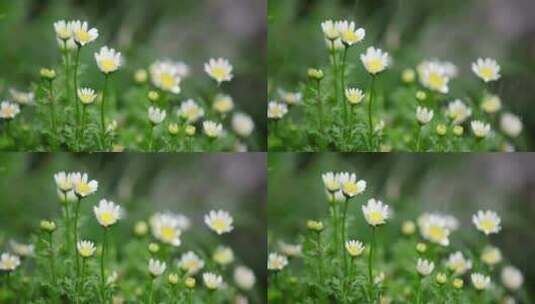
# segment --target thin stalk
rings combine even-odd
[[[374,286],[373,277],[373,269],[375,240],[375,231],[376,227],[372,226],[372,237],[370,247],[370,251],[368,265],[369,282],[370,290],[370,294],[373,299],[373,284]]]
[[[76,271],[77,277],[79,277],[80,271],[80,266],[79,259],[76,248],[77,248],[78,238],[78,226],[79,210],[81,203],[81,198],[79,197],[76,204],[74,219],[74,253],[76,261]]]
[[[105,264],[104,266],[107,243],[107,238],[108,228],[104,227],[103,241],[103,245],[102,249],[100,265],[101,285],[101,292],[102,302],[104,303],[106,302],[105,295],[105,287],[106,289],[105,282]]]
[[[78,101],[78,93],[77,95],[78,89],[78,75],[79,60],[81,48],[81,46],[78,46],[76,52],[74,68],[74,87],[75,103],[76,123],[77,127],[79,125],[80,117]]]
[[[338,214],[337,210],[336,205],[333,205],[334,214],[333,212],[334,219],[335,239],[335,255],[337,255],[338,251],[339,244],[338,227]]]
[[[375,76],[372,75],[370,87],[368,94],[369,96],[368,112],[369,132],[369,139],[368,137],[369,143],[369,150],[373,152],[373,137],[374,129],[372,115],[372,111],[373,107],[372,106],[374,97],[375,89]]]
[[[320,131],[323,135],[324,132],[323,127],[323,106],[321,98],[321,91],[320,80],[317,80],[317,98],[319,113],[319,123]]]
[[[149,286],[149,296],[148,303],[151,304],[152,304],[153,300],[153,286],[154,280],[151,276],[151,278]]]
[[[416,138],[416,152],[420,152],[420,147],[421,133],[422,125],[420,124],[418,124]]]
[[[418,275],[417,293],[416,304],[421,304],[421,283],[422,279],[420,275]]]
[[[79,139],[79,143],[83,143],[83,140],[85,132],[85,127],[86,109],[87,105],[83,105],[82,108],[82,116],[80,132]]]
[[[56,130],[56,126],[55,109],[54,100],[53,85],[53,81],[49,80],[48,79],[49,89],[49,99],[50,105],[51,119],[51,123],[52,129],[55,135],[57,133]]]
[[[101,140],[104,146],[105,142],[105,135],[106,130],[105,121],[105,105],[107,88],[109,75],[105,73],[105,78],[103,90],[102,94],[101,109]]]
[[[56,277],[55,268],[54,264],[55,264],[54,258],[53,239],[53,234],[50,232],[48,232],[49,240],[49,258],[50,268],[52,280],[52,283],[55,287],[56,283]]]
[[[80,279],[80,285],[82,285],[84,281],[85,274],[86,262],[86,258],[83,258],[82,261],[82,265]],[[77,294],[78,296],[78,291]]]
[[[154,125],[152,124],[150,124],[149,133],[149,152],[152,152],[153,140]]]
[[[71,97],[69,80],[70,76],[70,59],[69,52],[65,47],[64,55],[64,59],[65,77],[65,81],[66,97],[67,103],[70,103],[71,101]],[[66,48],[66,41],[64,41],[65,45]]]
[[[344,118],[345,126],[347,129],[349,117],[348,112],[345,95],[344,91],[345,89],[345,68],[348,46],[345,46],[342,61],[341,79],[342,99],[342,104],[344,111]]]
[[[317,247],[318,265],[318,282],[323,282],[322,279],[322,262],[321,243],[321,234],[320,232],[316,232],[317,236]]]
[[[338,91],[337,84],[338,86],[337,76],[338,70],[337,65],[336,52],[334,40],[331,40],[331,49],[332,63],[333,83],[333,87],[335,94],[335,103],[338,104]]]
[[[64,209],[64,217],[65,227],[64,231],[65,235],[65,244],[67,244],[66,249],[68,255],[70,255],[71,242],[70,241],[70,222],[69,215],[70,217],[69,211],[69,207],[67,202],[65,202]],[[65,201],[67,198],[67,196],[65,192],[64,193]]]
[[[343,253],[344,261],[344,272],[347,276],[348,271],[347,256],[347,250],[345,250],[346,232],[346,219],[347,211],[349,203],[349,200],[345,200],[342,218],[342,238],[341,242],[340,247]]]

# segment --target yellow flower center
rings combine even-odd
[[[163,73],[161,76],[161,82],[162,86],[166,89],[172,89],[176,84],[175,77],[174,79],[173,75],[167,73]]]
[[[8,259],[3,261],[3,265],[5,269],[13,269],[15,266],[14,262],[12,260]]]
[[[344,31],[342,34],[342,38],[345,42],[350,43],[352,43],[358,41],[359,37],[353,32],[348,30],[349,31]]]
[[[225,69],[222,67],[213,67],[212,69],[212,73],[213,77],[219,80],[223,79],[225,78],[227,74]]]
[[[105,211],[100,214],[100,218],[101,222],[105,225],[109,225],[109,224],[113,223],[114,219],[113,213]]]
[[[271,113],[273,117],[278,117],[282,116],[282,110],[280,108],[276,107],[275,107],[271,109]]]
[[[485,66],[486,67],[481,67],[479,72],[480,72],[481,77],[485,79],[491,79],[494,75],[494,71],[491,67]]]
[[[352,195],[357,193],[359,189],[358,188],[357,184],[352,182],[345,182],[343,185],[343,192],[349,195]]]
[[[222,219],[214,219],[212,222],[212,228],[217,231],[221,231],[225,230],[227,226],[225,221]]]
[[[187,262],[186,262],[184,266],[188,271],[192,271],[198,268],[198,262],[195,260],[191,260]]]
[[[88,183],[81,182],[76,185],[76,192],[81,195],[84,196],[88,194],[91,190],[91,189]]]
[[[494,221],[490,219],[484,219],[480,221],[480,225],[482,229],[486,232],[488,232],[492,231],[495,227],[496,226]]]
[[[375,58],[370,58],[368,61],[368,71],[371,73],[376,73],[380,72],[383,68],[383,61],[381,60],[382,59],[377,57]]]
[[[176,237],[176,230],[169,226],[164,226],[163,228],[162,226],[161,233],[162,237],[167,241],[173,241]]]
[[[381,222],[385,219],[384,218],[383,214],[379,211],[371,211],[368,216],[372,224],[376,224]]]
[[[89,257],[91,254],[91,249],[88,247],[83,247],[79,249],[79,252],[81,256],[85,257]]]
[[[431,88],[436,89],[440,89],[444,86],[445,82],[445,78],[439,74],[437,73],[430,73],[429,76],[428,82]]]
[[[76,37],[79,42],[84,43],[88,42],[90,39],[90,37],[89,32],[81,30],[77,30],[75,33]]]
[[[429,230],[429,234],[431,238],[431,239],[439,241],[445,239],[446,235],[445,230],[442,228],[438,226],[434,225],[435,226],[431,226]]]
[[[5,117],[13,117],[14,115],[14,111],[12,107],[7,107],[2,109],[2,115]]]
[[[113,59],[109,58],[101,60],[100,64],[102,68],[103,71],[108,72],[115,70],[117,67],[117,65]]]

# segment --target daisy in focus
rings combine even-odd
[[[389,206],[383,203],[382,201],[377,200],[373,199],[368,200],[367,205],[362,205],[362,211],[366,220],[368,224],[374,227],[380,225],[385,224],[387,219],[389,218]]]
[[[484,58],[477,58],[476,62],[472,63],[472,71],[480,78],[485,82],[489,82],[497,80],[501,77],[500,72],[500,67],[495,60],[488,58],[482,59]]]
[[[107,228],[114,224],[120,219],[121,215],[120,216],[121,211],[120,206],[111,201],[108,201],[102,198],[98,206],[94,206],[93,210],[96,218],[99,224],[104,227]]]
[[[211,58],[204,66],[204,71],[211,77],[216,80],[219,86],[223,82],[232,80],[233,76],[232,72],[233,68],[227,59],[220,58],[216,59]]]
[[[120,52],[116,52],[114,49],[103,46],[99,52],[94,54],[95,59],[98,66],[101,72],[105,74],[109,74],[114,72],[118,70],[122,63],[122,57]]]
[[[383,71],[388,67],[390,60],[388,53],[384,52],[380,49],[377,49],[373,47],[369,47],[365,53],[360,56],[361,61],[365,68],[370,74],[375,75]]]
[[[494,212],[489,210],[485,211],[480,210],[475,214],[473,215],[472,220],[474,224],[478,230],[483,232],[485,235],[494,234],[498,233],[501,229],[501,220],[499,216]]]
[[[221,210],[213,210],[204,216],[204,222],[210,229],[214,231],[219,235],[230,232],[234,229],[233,224],[233,219],[228,212]]]

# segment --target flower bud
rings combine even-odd
[[[195,288],[196,282],[195,278],[191,277],[187,277],[185,280],[185,286],[191,289],[191,288]]]
[[[424,243],[418,243],[416,247],[417,252],[422,253],[426,252],[427,248],[426,244]]]
[[[310,79],[319,81],[323,79],[324,78],[324,74],[322,70],[321,69],[317,69],[311,68],[309,69],[308,70],[308,76]]]
[[[160,248],[158,244],[156,243],[150,243],[148,247],[150,253],[154,254],[158,252]]]
[[[44,231],[48,232],[52,232],[56,230],[56,224],[52,221],[42,220],[40,223],[40,228]]]
[[[412,69],[408,68],[404,70],[403,69],[402,75],[401,77],[403,82],[408,83],[412,83],[415,79],[415,71]]]
[[[427,97],[427,94],[423,91],[417,91],[416,94],[416,99],[420,101],[424,101]]]
[[[147,71],[143,69],[137,69],[134,75],[134,79],[136,83],[141,84],[146,82],[148,77]]]
[[[160,97],[158,92],[156,91],[149,91],[148,95],[148,99],[152,102],[156,102],[159,98]]]
[[[172,273],[168,275],[168,282],[172,285],[176,285],[178,282],[178,275],[176,273]]]
[[[436,127],[436,132],[439,136],[443,136],[447,133],[447,129],[446,125],[442,124],[438,124]]]
[[[308,222],[307,220],[307,228],[312,231],[319,232],[323,231],[324,227],[323,223],[320,221],[309,220]]]
[[[54,70],[52,69],[42,68],[40,71],[40,76],[44,79],[49,80],[53,80],[56,78],[56,74]]]
[[[140,236],[145,236],[148,231],[148,226],[146,222],[142,221],[137,221],[134,227],[134,231],[135,235]]]

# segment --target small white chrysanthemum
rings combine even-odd
[[[157,125],[161,123],[165,119],[166,115],[166,111],[158,108],[156,107],[152,107],[151,105],[148,110],[148,117],[150,121],[153,125]]]
[[[427,275],[431,274],[434,268],[434,263],[431,261],[426,260],[424,259],[418,258],[416,268],[419,274],[423,276],[427,276]]]
[[[322,180],[325,187],[329,192],[334,192],[339,190],[340,186],[339,175],[332,172],[329,172],[322,174]]]
[[[431,242],[445,246],[449,246],[449,238],[450,230],[444,217],[434,214],[424,214],[419,218],[418,223],[422,237],[427,240]]]
[[[20,264],[20,259],[18,256],[9,254],[10,253],[3,253],[0,257],[0,271],[10,272],[15,270]]]
[[[501,77],[500,72],[500,67],[495,60],[488,58],[483,59],[479,57],[476,62],[472,63],[472,71],[485,82],[488,82],[497,80]]]
[[[339,31],[337,30],[335,22],[334,22],[331,20],[327,20],[323,22],[322,21],[321,26],[322,30],[324,34],[325,38],[331,41],[336,39],[339,38]]]
[[[416,110],[416,118],[419,124],[424,125],[428,123],[432,120],[433,116],[433,110],[418,106]]]
[[[490,285],[490,277],[488,276],[486,276],[480,273],[472,273],[471,276],[472,283],[477,290],[482,290],[487,289]]]
[[[83,46],[93,41],[98,38],[99,34],[97,29],[93,28],[89,29],[88,23],[84,21],[84,22],[78,20],[70,22],[72,34],[75,41],[78,45]]]
[[[278,243],[280,251],[285,255],[289,257],[298,257],[302,256],[302,245],[298,244],[290,244],[283,241],[279,241]]]
[[[18,104],[9,102],[10,101],[3,101],[0,106],[0,118],[7,120],[10,120],[16,117],[20,112],[20,108]]]
[[[268,257],[268,261],[267,266],[268,270],[279,271],[283,269],[287,266],[288,262],[288,260],[286,256],[278,254],[279,253],[270,253]]]
[[[497,95],[490,94],[486,94],[483,98],[482,102],[481,103],[481,109],[485,112],[491,114],[498,112],[502,107],[502,105],[501,98]]]
[[[457,251],[457,252],[450,254],[446,263],[447,267],[456,274],[458,275],[462,275],[472,268],[472,262],[464,257],[461,251]]]
[[[211,58],[208,63],[205,63],[204,69],[207,74],[214,79],[220,84],[225,81],[229,81],[232,80],[233,76],[232,72],[233,68],[227,59],[219,58],[217,59]]]
[[[494,212],[489,210],[485,211],[479,210],[477,214],[473,215],[472,220],[477,229],[481,231],[487,235],[497,233],[501,230],[501,225],[500,227],[501,220],[499,216]]]
[[[366,188],[366,181],[362,180],[357,180],[356,175],[353,173],[343,172],[338,174],[338,180],[340,184],[340,188],[346,197],[351,198],[357,195],[362,193]]]
[[[165,272],[166,267],[166,263],[162,261],[156,260],[151,258],[149,261],[148,269],[150,273],[153,277],[155,277],[159,276]]]
[[[109,74],[118,70],[122,63],[122,56],[120,52],[116,52],[113,48],[109,48],[105,46],[100,49],[100,51],[94,54],[95,59],[98,66],[101,71],[105,74]]]
[[[350,104],[354,105],[362,103],[361,102],[365,96],[362,90],[361,90],[357,88],[346,88],[345,91],[345,95]]]
[[[387,52],[383,52],[381,49],[377,49],[373,47],[369,47],[364,55],[363,53],[360,57],[363,64],[366,69],[370,74],[375,75],[383,71],[388,67],[390,60],[389,56]]]
[[[473,132],[476,137],[482,139],[488,136],[490,132],[490,125],[478,120],[475,120],[471,121],[471,127]]]
[[[216,210],[212,210],[207,214],[205,215],[204,220],[205,224],[219,235],[233,231],[233,219],[231,215],[227,212],[222,210],[214,211]]]
[[[181,237],[181,230],[179,226],[179,221],[176,215],[169,213],[157,213],[152,215],[149,222],[153,236],[157,239],[165,243],[176,247],[180,246],[181,242],[180,235]]]
[[[85,241],[79,241],[77,244],[77,248],[79,255],[85,258],[91,257],[95,253],[96,249],[93,242],[83,240]]]
[[[345,21],[339,21],[335,23],[336,30],[337,30],[340,38],[344,44],[350,46],[363,40],[365,36],[365,30],[362,28],[355,29],[355,22],[350,22],[343,20]]]
[[[389,213],[388,206],[381,201],[373,199],[368,200],[367,205],[362,205],[362,210],[365,218],[369,225],[373,226],[377,226],[383,224],[385,224],[387,219],[389,218]]]
[[[481,260],[486,264],[490,266],[494,266],[502,261],[502,254],[499,248],[492,246],[486,246],[483,250],[481,254]]]
[[[66,22],[65,20],[59,20],[53,24],[56,35],[57,38],[64,41],[70,39],[72,36],[72,32],[70,22]]]
[[[102,198],[98,206],[94,206],[94,213],[96,218],[100,225],[104,227],[108,227],[116,223],[120,219],[121,215],[120,206],[111,201],[108,201]]]
[[[448,85],[450,78],[447,73],[443,66],[434,62],[428,62],[421,66],[420,65],[421,70],[420,77],[420,81],[424,87],[437,92],[445,94],[449,92],[449,88]]]
[[[14,253],[19,256],[24,257],[33,256],[35,252],[35,246],[32,244],[26,244],[20,243],[14,240],[10,240],[9,244],[13,252]]]
[[[223,284],[223,280],[221,276],[214,273],[209,272],[205,272],[202,276],[203,277],[203,281],[205,285],[208,289],[213,290],[221,288]]]
[[[30,105],[34,103],[35,98],[35,94],[31,91],[27,92],[20,91],[16,89],[12,88],[9,91],[12,98],[15,102],[22,106],[26,105]]]
[[[256,278],[254,272],[246,266],[241,266],[241,265],[236,267],[233,273],[233,277],[235,282],[238,287],[244,290],[250,290],[254,286],[256,282]]]
[[[272,119],[277,120],[282,118],[287,114],[288,110],[287,105],[283,103],[279,103],[274,101],[270,101],[268,105],[268,110],[267,115],[269,119]]]
[[[507,135],[511,137],[516,137],[521,133],[523,126],[522,122],[519,117],[511,113],[505,113],[501,115],[500,122],[500,126],[503,132]]]
[[[230,95],[222,94],[217,94],[214,99],[213,105],[213,109],[217,112],[223,114],[230,112],[234,107],[234,103],[232,98]]]
[[[355,240],[349,240],[345,242],[345,247],[347,251],[352,257],[356,257],[361,255],[364,250],[365,247],[361,241]]]
[[[507,266],[502,269],[501,274],[501,279],[504,286],[509,289],[515,291],[513,290],[518,290],[522,285],[524,281],[523,275],[522,275],[521,271],[516,268],[516,267],[511,266]]]
[[[227,265],[233,262],[234,260],[234,253],[232,249],[232,248],[225,246],[218,246],[214,252],[212,256],[212,258],[217,264],[222,265]]]
[[[97,96],[94,90],[90,88],[79,88],[77,93],[78,95],[78,97],[83,104],[89,104],[93,103]]]
[[[180,87],[181,78],[180,73],[178,66],[169,61],[155,61],[149,68],[152,83],[157,87],[165,91],[175,94],[179,94],[181,90]]]
[[[88,175],[85,173],[82,174],[78,172],[74,173],[71,173],[70,176],[74,191],[77,196],[83,198],[88,196],[96,192],[98,188],[98,182],[95,180],[89,180]]]
[[[189,99],[181,103],[180,107],[177,112],[177,115],[187,120],[188,123],[195,123],[199,119],[204,116],[205,113],[203,108],[196,103],[193,99]]]
[[[203,130],[205,134],[206,135],[211,138],[215,138],[219,137],[223,135],[223,128],[222,124],[207,120],[208,121],[203,121]]]
[[[178,265],[182,270],[186,271],[190,275],[194,275],[204,267],[204,261],[200,258],[193,252],[192,251],[188,251],[182,255],[178,263]]]
[[[232,117],[231,124],[233,129],[236,133],[237,134],[243,137],[247,137],[250,136],[253,131],[255,126],[253,121],[251,117],[248,115],[244,113],[238,112],[239,113],[235,113]]]
[[[54,176],[54,178],[57,188],[63,192],[67,192],[73,189],[73,183],[72,183],[70,174],[62,171],[57,173]]]
[[[460,99],[456,99],[448,104],[447,113],[448,117],[453,120],[454,125],[455,124],[462,124],[467,118],[471,116],[472,112],[472,110],[463,103]]]
[[[291,106],[292,105],[296,105],[301,103],[303,97],[302,93],[298,92],[292,92],[286,91],[282,89],[278,89],[278,93],[282,101],[287,104]]]

